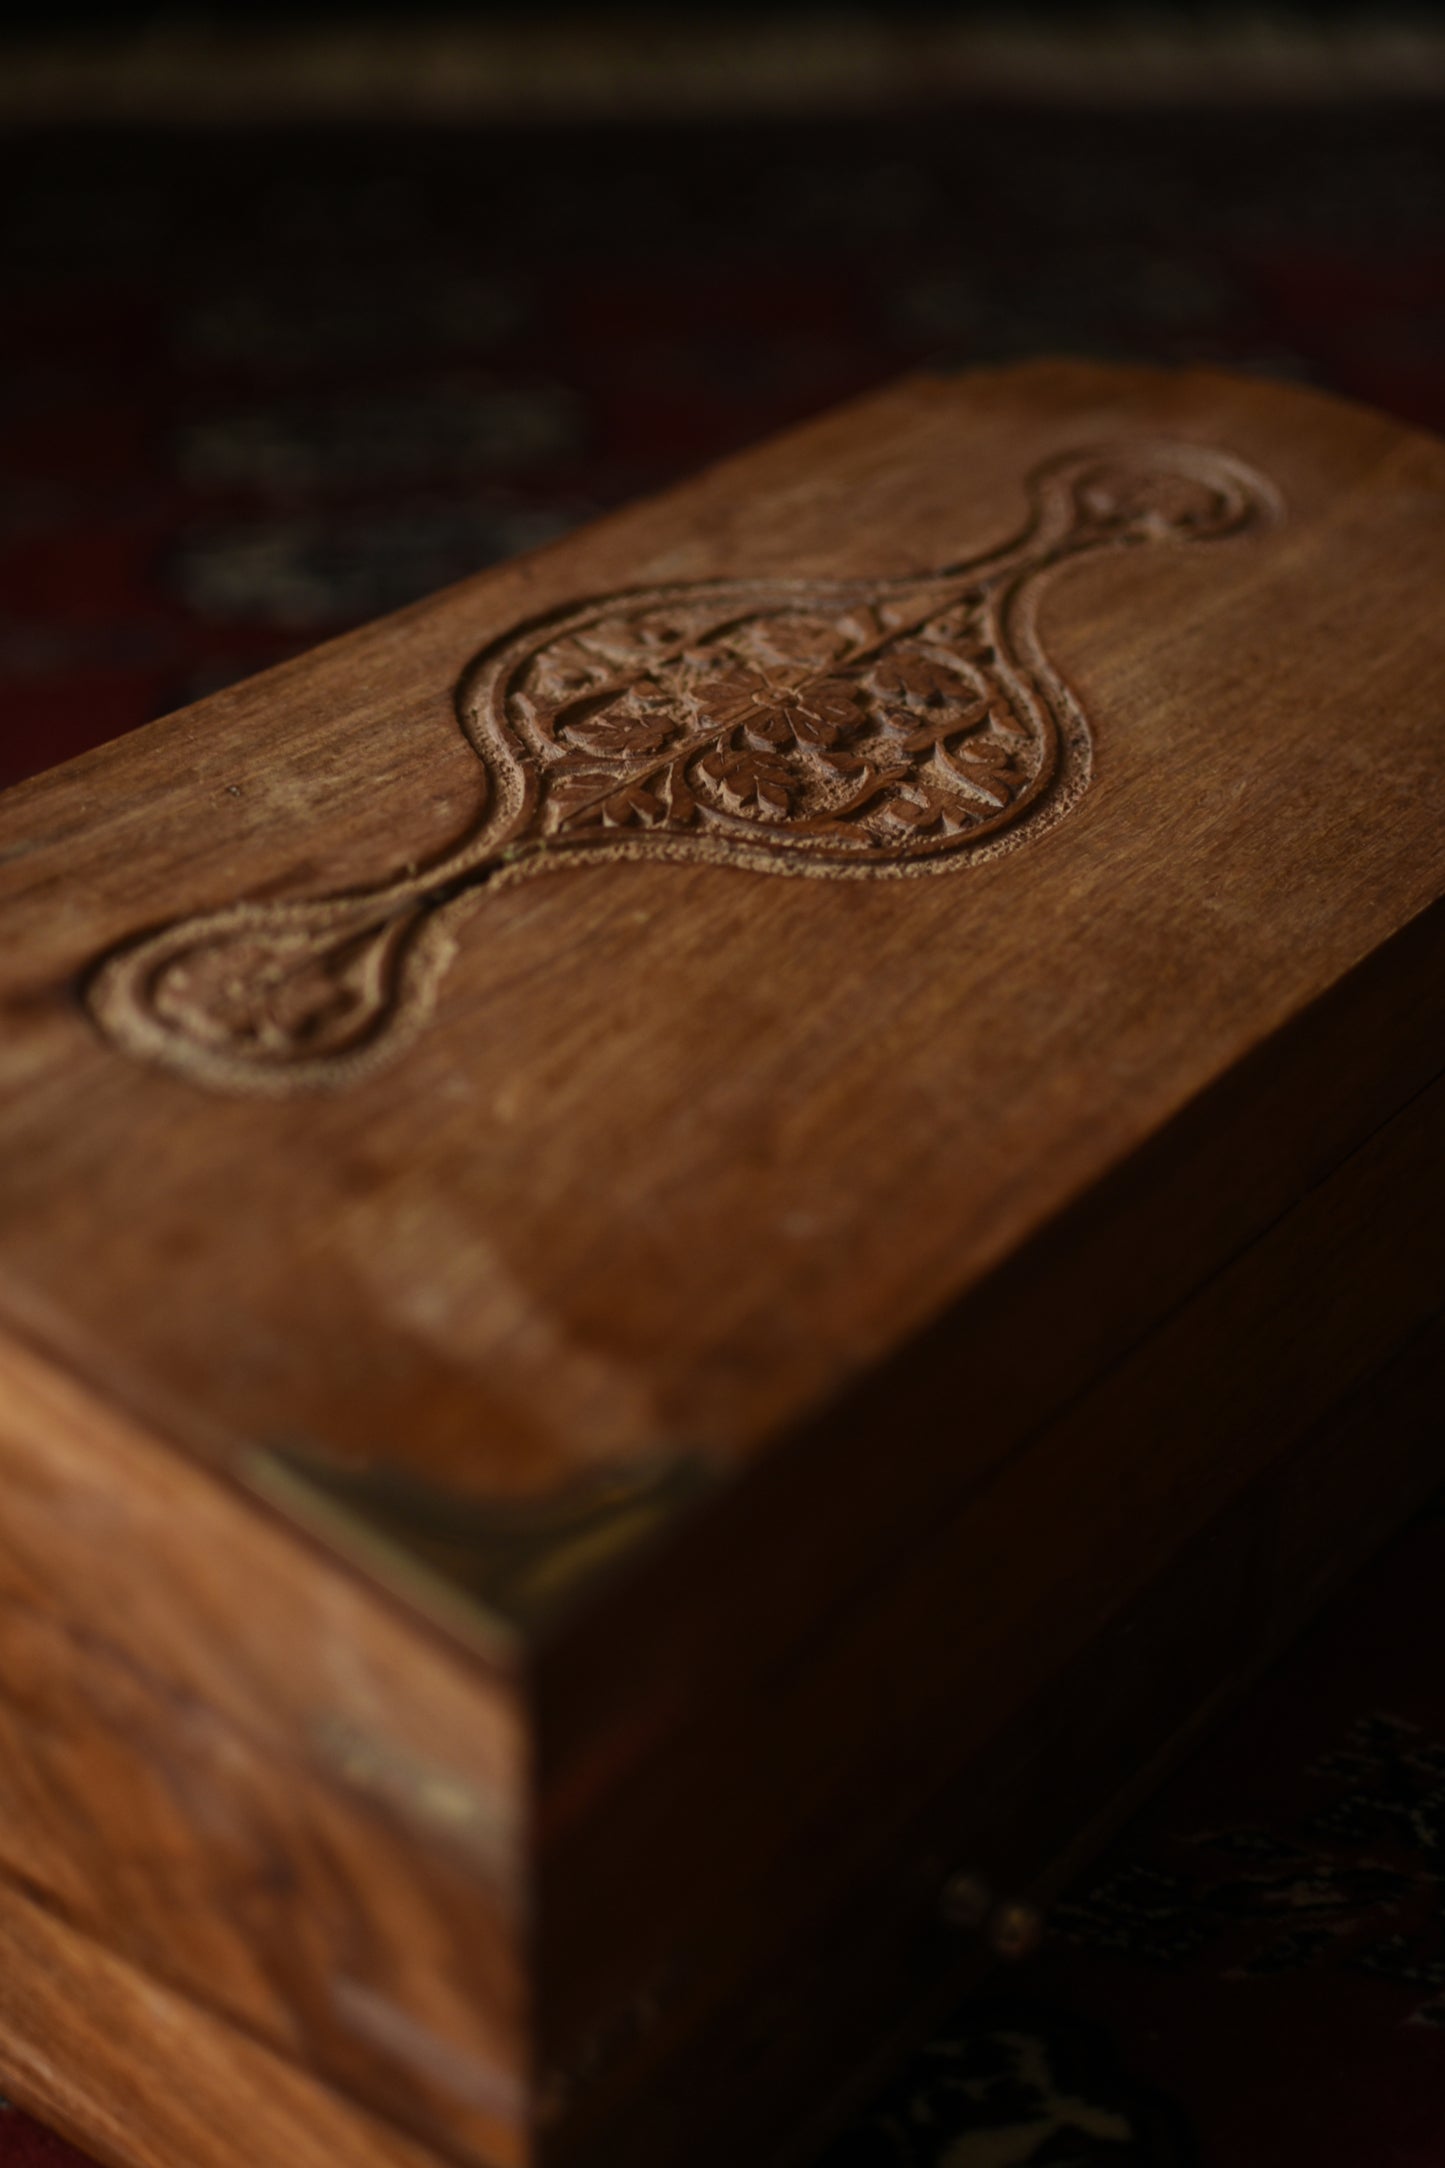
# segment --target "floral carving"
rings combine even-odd
[[[461,720],[488,784],[480,818],[437,863],[360,890],[310,901],[233,904],[146,935],[101,961],[88,993],[95,1020],[119,1047],[213,1086],[270,1090],[341,1082],[396,1048],[423,1018],[461,914],[490,883],[602,855],[685,854],[757,870],[886,876],[961,868],[1059,820],[1088,781],[1089,726],[1038,642],[1034,608],[1042,579],[1089,550],[1228,537],[1267,522],[1278,510],[1267,483],[1223,453],[1143,443],[1057,459],[1033,476],[1031,520],[1003,547],[941,571],[883,580],[730,579],[643,589],[555,611],[494,641],[467,670],[457,693]]]
[[[842,678],[788,683],[759,668],[722,679],[697,705],[701,720],[741,731],[746,739],[758,747],[831,746],[863,727],[865,719],[859,689]]]
[[[694,829],[727,821],[781,827],[797,837],[894,850],[902,836],[954,838],[991,820],[1009,806],[1038,735],[1023,705],[977,655],[940,641],[931,620],[886,622],[863,604],[827,623],[776,598],[770,607],[716,624],[670,607],[661,620],[601,621],[562,643],[566,667],[558,671],[556,648],[542,648],[508,689],[502,720],[534,750],[543,787],[540,829],[558,840],[600,827]],[[619,682],[615,662],[628,643],[651,659],[644,677]],[[971,624],[981,605],[961,614],[951,593],[944,597],[953,620]]]

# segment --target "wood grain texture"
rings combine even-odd
[[[457,1659],[280,1526],[242,1507],[212,1475],[165,1449],[18,1347],[0,1354],[0,1879],[170,1990],[225,2018],[298,2068],[321,2072],[399,2124],[504,2164],[520,2157],[527,2114],[530,1996],[525,1963],[527,1756],[522,1717],[504,1673]]]
[[[219,2041],[355,2100],[361,2128],[466,2164],[728,2162],[786,2152],[834,2054],[860,2060],[883,2007],[958,1971],[937,1924],[942,1882],[980,1858],[1020,1888],[1045,1887],[1081,1841],[1438,1473],[1445,1208],[1445,852],[1438,807],[1445,692],[1445,449],[1297,388],[1055,363],[902,387],[0,798],[0,1631],[0,1898],[16,1908],[22,1965],[90,1947]],[[104,2059],[70,2120],[112,2144],[120,2080]],[[183,2168],[176,2128],[138,2137],[135,2168]]]
[[[534,1494],[650,1454],[732,1469],[963,1295],[1439,892],[1441,843],[1433,806],[1440,658],[1440,453],[1385,422],[1298,391],[1062,365],[909,388],[175,718],[14,794],[0,810],[6,925],[4,1305],[62,1358],[199,1448],[234,1457],[259,1444],[352,1464],[381,1462],[483,1497]],[[1287,511],[1272,530],[1212,546],[1087,555],[1054,578],[1039,608],[1039,639],[1095,728],[1096,777],[1071,816],[1023,849],[939,881],[773,882],[723,867],[637,862],[519,883],[485,899],[439,993],[436,1023],[398,1061],[342,1091],[263,1101],[217,1096],[110,1048],[75,996],[87,968],[145,927],[228,903],[361,888],[404,847],[425,863],[475,816],[477,764],[451,713],[455,685],[479,647],[579,596],[677,578],[898,576],[987,550],[1021,523],[1028,474],[1078,445],[1164,437],[1218,447],[1270,478]]]
[[[131,1969],[0,1881],[0,1932],[7,1962],[0,1970],[0,2023],[5,2031],[6,2081],[17,2097],[108,2168],[234,2168],[238,2162],[283,2162],[297,2168],[424,2168],[436,2157],[372,2121],[306,2076]]]

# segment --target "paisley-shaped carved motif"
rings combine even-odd
[[[1019,536],[991,553],[929,574],[855,580],[731,579],[653,586],[555,610],[494,642],[470,663],[458,687],[459,719],[485,774],[485,802],[470,829],[435,862],[364,888],[314,899],[235,903],[147,932],[101,960],[87,991],[95,1021],[118,1048],[217,1089],[278,1091],[345,1082],[399,1049],[424,1018],[462,917],[490,884],[588,859],[656,855],[698,858],[758,870],[878,878],[949,871],[1014,846],[1064,816],[1089,780],[1090,737],[1085,715],[1039,645],[1035,611],[1042,581],[1086,552],[1233,537],[1276,516],[1271,486],[1233,457],[1195,446],[1139,442],[1054,459],[1030,477],[1031,515]]]

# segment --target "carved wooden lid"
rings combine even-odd
[[[857,1423],[865,1391],[879,1455],[905,1453],[912,1419],[1001,1436],[1067,1342],[1081,1364],[1144,1315],[1151,1278],[1203,1273],[1308,1166],[1241,1113],[1239,1180],[1167,1272],[1127,1178],[1149,1152],[1190,1165],[1187,1111],[1260,1063],[1440,894],[1445,451],[1377,417],[1302,391],[1219,378],[1055,364],[903,386],[37,780],[0,801],[6,1026],[0,1045],[0,1318],[150,1423],[304,1514],[382,1530],[387,1548],[528,1616],[803,1426]],[[1097,1201],[1119,1199],[1111,1285],[1030,1278],[1024,1264]],[[1366,1095],[1347,1058],[1310,1080],[1341,1140],[1367,1121]]]

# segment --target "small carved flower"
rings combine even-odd
[[[734,673],[706,691],[699,704],[705,720],[730,729],[741,728],[751,744],[758,748],[797,745],[804,748],[828,747],[863,727],[866,719],[859,690],[845,679],[833,679],[799,688],[778,685],[760,670]]]

